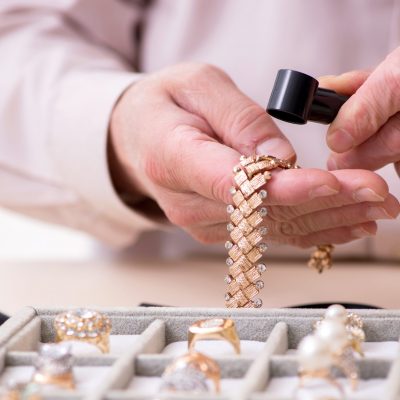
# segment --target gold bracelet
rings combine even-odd
[[[272,175],[270,171],[279,168],[283,169],[300,168],[296,164],[270,156],[258,155],[249,157],[241,156],[239,164],[233,168],[235,186],[230,189],[233,204],[227,205],[227,211],[230,216],[230,221],[227,226],[231,239],[225,243],[225,247],[228,251],[229,256],[226,261],[229,268],[229,273],[225,278],[228,288],[225,298],[226,307],[231,308],[245,307],[250,308],[258,308],[262,306],[262,300],[255,297],[265,285],[260,278],[266,267],[265,263],[258,262],[268,247],[263,238],[268,232],[267,227],[261,225],[268,212],[267,208],[263,205],[263,201],[267,196],[267,191],[263,188]],[[332,265],[331,253],[333,249],[333,245],[320,245],[313,253],[308,265],[320,272]]]

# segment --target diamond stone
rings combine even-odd
[[[264,226],[263,226],[261,227],[260,227],[258,231],[259,231],[260,235],[265,236],[268,232],[268,228]]]
[[[162,377],[162,383],[160,389],[161,392],[208,392],[209,390],[207,383],[207,378],[203,372],[197,369],[192,366],[188,366],[185,368],[180,368],[174,371],[164,373]]]
[[[233,247],[233,243],[230,241],[226,241],[225,243],[225,247],[228,251],[229,250]]]
[[[229,301],[231,297],[229,294],[230,293],[226,293],[224,296],[224,300],[227,301]]]
[[[267,191],[265,190],[261,190],[259,193],[259,195],[261,199],[265,199],[267,196]]]
[[[259,298],[255,298],[257,299],[252,300],[252,302],[255,308],[260,308],[262,305],[262,300]]]
[[[228,223],[227,226],[227,230],[228,232],[232,232],[235,228],[233,224],[232,223]]]
[[[227,206],[226,210],[228,214],[232,214],[234,211],[234,206],[230,204],[230,205]]]
[[[259,251],[263,253],[264,252],[268,249],[268,245],[265,243],[261,243],[258,245],[258,249],[261,250]]]
[[[232,258],[228,257],[226,260],[226,263],[228,266],[232,266],[234,262]]]
[[[268,211],[266,207],[262,207],[261,209],[260,207],[259,213],[261,217],[265,217],[268,213]]]
[[[240,166],[235,166],[233,169],[233,173],[237,173],[241,171],[241,170]]]
[[[231,187],[229,190],[229,192],[232,196],[233,195],[236,193],[236,188],[235,187]]]
[[[230,284],[232,281],[232,277],[230,275],[226,275],[224,278],[224,282],[227,284]]]
[[[260,290],[264,288],[264,282],[262,280],[258,280],[255,284],[255,287],[259,290]]]
[[[74,311],[74,314],[80,318],[86,319],[90,319],[94,317],[95,315],[96,314],[92,311],[87,309],[79,308]]]
[[[62,343],[58,344],[44,344],[39,347],[39,351],[37,359],[35,361],[35,368],[37,373],[39,373],[52,376],[65,374],[71,372],[72,368],[73,360],[72,354],[69,347]]]
[[[263,263],[259,263],[257,266],[257,271],[260,273],[264,273],[266,270],[266,265]]]
[[[203,328],[212,328],[219,327],[223,326],[224,322],[224,319],[220,318],[213,318],[204,321],[199,325]]]

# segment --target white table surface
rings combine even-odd
[[[54,262],[32,263],[27,262],[11,263],[0,262],[0,310],[11,314],[26,305],[45,306],[135,306],[141,302],[150,302],[173,306],[214,307],[223,307],[223,296],[226,286],[222,280],[227,271],[223,259],[189,259],[175,262],[158,260],[138,261],[115,261],[109,260],[92,262]],[[332,269],[320,275],[307,268],[304,263],[286,263],[270,262],[267,270],[264,274],[265,287],[262,292],[264,307],[280,307],[313,302],[334,302],[338,301],[368,303],[387,308],[400,308],[400,266],[396,264],[386,264],[336,263]]]

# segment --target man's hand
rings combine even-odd
[[[335,120],[328,129],[327,142],[333,153],[328,162],[329,169],[346,168],[362,168],[375,170],[387,164],[394,163],[397,172],[400,176],[400,47],[394,51],[372,72],[362,71],[354,71],[336,77],[332,76],[320,78],[320,86],[329,88],[344,94],[352,95],[350,99],[342,106]]]
[[[172,223],[181,227],[202,243],[211,243],[226,240],[227,204],[231,201],[229,189],[232,184],[232,167],[238,162],[240,154],[269,154],[277,157],[295,160],[295,152],[288,141],[261,107],[243,94],[223,71],[209,65],[183,64],[152,74],[132,86],[123,94],[112,115],[110,130],[110,145],[115,156],[110,168],[115,182],[121,182],[119,190],[149,197],[155,200]],[[266,204],[270,206],[266,224],[270,228],[268,238],[279,243],[288,243],[304,247],[324,243],[343,243],[360,237],[374,234],[376,230],[375,219],[396,217],[399,212],[399,204],[389,193],[385,182],[371,171],[339,171],[331,172],[313,169],[277,171],[267,187],[268,193]]]

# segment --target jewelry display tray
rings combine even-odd
[[[242,343],[242,354],[238,355],[224,342],[219,341],[217,346],[210,341],[197,342],[196,349],[214,358],[221,367],[221,393],[191,394],[162,394],[163,399],[190,399],[287,400],[295,398],[307,399],[324,397],[301,397],[299,391],[314,390],[312,380],[306,382],[305,389],[298,389],[296,349],[300,340],[313,331],[313,323],[323,317],[325,310],[305,309],[218,309],[153,307],[145,308],[130,308],[96,309],[109,317],[112,324],[110,353],[102,354],[93,346],[86,344],[91,350],[74,356],[74,374],[78,384],[75,390],[58,390],[44,395],[42,399],[127,400],[144,400],[156,398],[161,376],[166,366],[176,357],[186,351],[187,332],[189,326],[197,320],[214,317],[231,318],[235,321],[237,331]],[[364,358],[357,359],[360,376],[360,388],[353,392],[348,388],[348,382],[335,370],[335,376],[345,389],[346,397],[341,397],[333,386],[323,383],[328,388],[331,398],[338,398],[370,400],[400,400],[400,310],[352,310],[363,318],[366,337]],[[26,307],[14,315],[0,327],[0,387],[6,379],[29,379],[39,342],[53,342],[55,335],[53,322],[56,315],[66,309],[49,309]],[[167,345],[175,350],[165,352]]]

